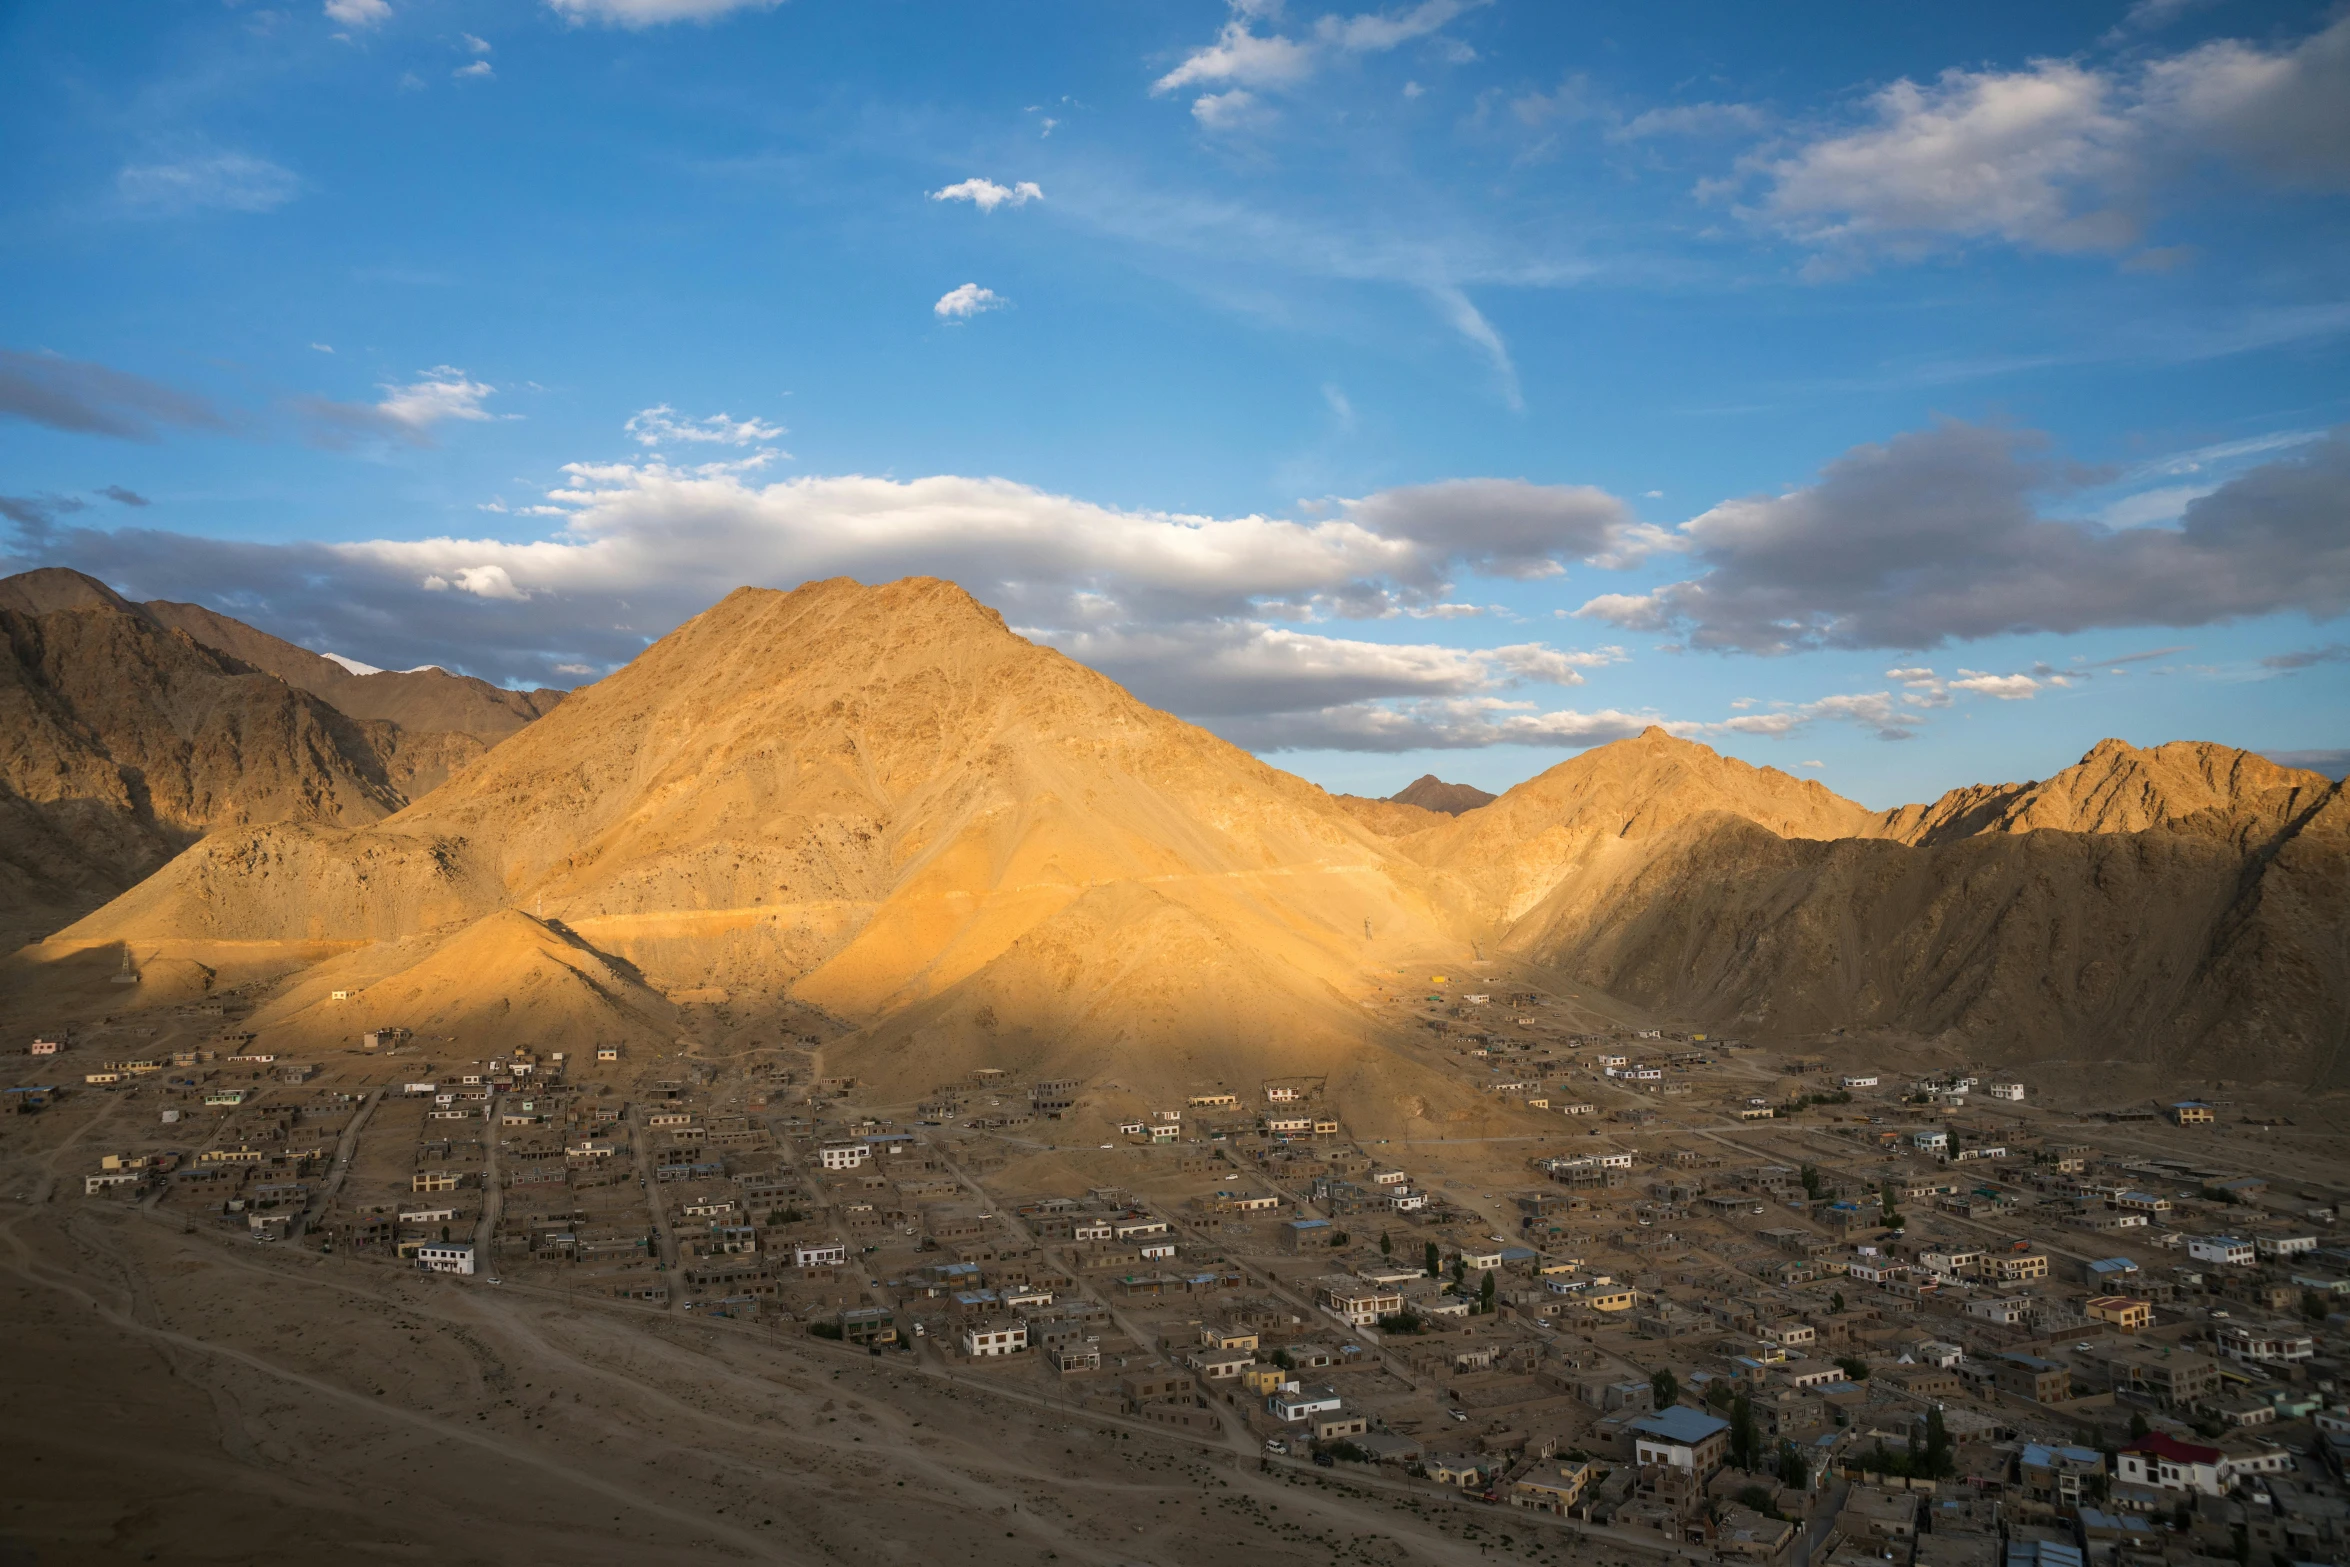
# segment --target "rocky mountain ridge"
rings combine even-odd
[[[1454,963],[1482,951],[1688,1026],[1787,1037],[1853,1027],[1963,1043],[1978,1060],[2087,1055],[2174,1065],[2247,1050],[2284,1077],[2339,1082],[2350,997],[2350,811],[2337,784],[2221,746],[2104,743],[2049,780],[1957,790],[1932,803],[1876,813],[1808,781],[1658,731],[1587,751],[1460,815],[1327,794],[1137,700],[1100,675],[1020,638],[952,583],[911,580],[737,592],[393,817],[370,821],[316,812],[219,831],[23,960],[37,966],[120,949],[272,978],[277,998],[256,1023],[289,1039],[330,1039],[350,1025],[327,999],[338,988],[397,1000],[410,1026],[475,1019],[527,995],[545,1028],[657,1038],[674,997],[722,997],[739,1020],[813,1008],[852,1030],[840,1049],[868,1077],[916,1084],[976,1063],[1150,1081],[1314,1071],[1425,1110],[1443,1095],[1364,1029],[1354,1002],[1402,964]]]
[[[280,822],[361,825],[391,814],[476,758],[561,693],[506,694],[456,676],[353,677],[330,661],[194,605],[136,605],[94,578],[53,567],[0,580],[0,626],[8,651],[0,663],[0,824],[0,940],[10,947],[45,934],[139,882],[208,831]],[[428,723],[404,725],[387,715],[397,709]],[[434,717],[452,718],[455,727],[429,727]],[[324,679],[304,659],[340,679]]]

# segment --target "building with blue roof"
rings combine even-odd
[[[1676,1405],[1629,1422],[1626,1428],[1632,1437],[1636,1465],[1666,1465],[1687,1470],[1703,1478],[1719,1468],[1727,1456],[1730,1426],[1728,1422],[1684,1405]]]

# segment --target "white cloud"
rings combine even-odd
[[[471,52],[477,55],[486,56],[494,52],[492,46],[485,40],[469,33],[461,33],[459,37],[462,44]]]
[[[1201,83],[1231,83],[1255,86],[1283,85],[1304,79],[1314,70],[1314,48],[1287,38],[1254,34],[1247,15],[1235,15],[1222,26],[1216,43],[1198,50],[1153,83],[1151,91],[1158,95]]]
[[[386,439],[419,446],[431,444],[430,429],[443,421],[487,422],[499,418],[481,405],[497,388],[471,378],[463,369],[444,365],[422,372],[419,380],[406,384],[383,384],[384,398],[372,405],[344,403],[322,398],[299,399],[295,407],[312,421],[315,439],[330,447],[365,438]]]
[[[1905,711],[1889,692],[1836,694],[1805,703],[1773,702],[1767,712],[1751,713],[1700,726],[1704,732],[1782,737],[1798,733],[1821,721],[1846,722],[1869,730],[1880,740],[1903,740],[1914,738],[1915,714]]]
[[[1305,39],[1255,31],[1255,24],[1274,15],[1278,10],[1247,0],[1232,0],[1232,14],[1221,27],[1214,43],[1197,50],[1151,85],[1154,95],[1196,85],[1229,84],[1240,87],[1277,88],[1295,85],[1311,77],[1329,57],[1386,52],[1436,31],[1466,11],[1491,0],[1425,0],[1397,11],[1321,17]]]
[[[2325,188],[2350,187],[2350,16],[2295,44],[2273,49],[2236,40],[2216,40],[2179,55],[2126,67],[2098,68],[2067,60],[2038,60],[2017,71],[1948,69],[1930,85],[1898,80],[1870,97],[1871,124],[1818,136],[1785,154],[1757,156],[1746,167],[1770,182],[1755,215],[1845,266],[1879,256],[1913,258],[1965,242],[1991,240],[2057,253],[2122,250],[2136,242],[2156,192],[2212,158],[2278,184]]]
[[[308,346],[314,351],[332,355],[335,351],[331,345],[319,342],[312,342]]]
[[[166,214],[205,209],[255,213],[270,211],[296,198],[302,183],[292,171],[267,160],[240,153],[208,153],[170,161],[126,166],[117,175],[117,192],[131,208]]]
[[[1898,80],[1872,97],[1874,125],[1821,139],[1766,165],[1772,185],[1762,210],[1777,226],[1813,246],[1918,254],[1944,239],[1994,238],[2054,251],[2108,250],[2128,244],[2138,231],[2132,185],[2134,126],[2115,103],[2116,85],[2108,76],[2065,61],[2041,61],[2019,72],[1947,71],[1931,86]]]
[[[642,446],[657,447],[665,441],[748,446],[776,440],[787,432],[783,426],[764,423],[756,417],[736,421],[722,412],[697,420],[679,419],[671,406],[663,404],[643,409],[628,420],[623,428]]]
[[[977,176],[929,193],[929,199],[936,201],[967,200],[984,212],[990,212],[1005,204],[1015,208],[1044,198],[1041,187],[1033,181],[1022,181],[1008,187]]]
[[[991,290],[972,283],[964,283],[944,294],[933,306],[934,314],[941,319],[951,321],[966,320],[988,311],[1002,308],[1010,302]]]
[[[1812,759],[1803,761],[1799,765],[1807,768],[1818,769],[1825,769],[1826,763],[1822,760]]]
[[[472,380],[463,369],[442,365],[422,373],[422,379],[405,385],[385,385],[386,397],[375,406],[387,418],[421,431],[442,420],[487,421],[495,417],[480,406],[496,389],[489,384]]]
[[[684,21],[709,23],[737,11],[774,9],[782,0],[545,0],[551,10],[576,24],[592,21],[635,30]]]
[[[494,69],[487,60],[477,60],[469,64],[459,67],[452,71],[453,80],[492,80],[495,76]]]
[[[2027,700],[2034,698],[2042,688],[2042,683],[2025,674],[1997,675],[1961,668],[1959,677],[1948,682],[1951,689],[1971,692],[2004,701]]]
[[[368,28],[378,26],[390,19],[394,11],[386,0],[325,0],[322,11],[327,18],[343,25],[358,28]]]
[[[1618,709],[1537,711],[1487,698],[1387,702],[1363,702],[1217,722],[1209,725],[1236,743],[1263,752],[1321,749],[1398,752],[1427,749],[1464,749],[1509,744],[1577,749],[1635,736],[1651,726],[1688,738],[1704,732],[1703,724],[1669,719],[1654,712],[1629,712]]]

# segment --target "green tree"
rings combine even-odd
[[[1810,1477],[1809,1463],[1804,1453],[1792,1441],[1781,1441],[1777,1460],[1777,1476],[1781,1484],[1787,1488],[1800,1491],[1808,1488]]]
[[[1436,1241],[1427,1241],[1424,1250],[1424,1265],[1426,1276],[1433,1278],[1440,1276],[1441,1267],[1440,1252]]]
[[[1831,1314],[1842,1314],[1846,1309],[1846,1299],[1841,1291],[1832,1291],[1830,1299]]]
[[[1489,1314],[1494,1311],[1497,1288],[1497,1276],[1490,1270],[1483,1274],[1479,1290],[1479,1311]]]
[[[1380,1250],[1383,1258],[1392,1258],[1393,1252],[1393,1242],[1390,1234],[1383,1231],[1380,1240]]]
[[[1955,1471],[1954,1445],[1948,1432],[1941,1408],[1935,1405],[1929,1410],[1925,1425],[1924,1443],[1920,1457],[1923,1477],[1937,1480],[1950,1477]]]
[[[1466,1267],[1464,1257],[1457,1253],[1453,1258],[1451,1264],[1451,1274],[1456,1287],[1465,1280]]]
[[[1350,1244],[1351,1238],[1347,1231],[1339,1230],[1332,1233],[1330,1244],[1333,1248],[1340,1248]]]
[[[1650,1377],[1654,1406],[1660,1410],[1671,1408],[1679,1399],[1680,1389],[1677,1379],[1670,1369],[1660,1368]]]
[[[1823,1194],[1824,1186],[1820,1172],[1815,1165],[1806,1164],[1801,1167],[1800,1176],[1802,1185],[1809,1199],[1813,1201],[1819,1201]]]
[[[1741,1468],[1751,1471],[1758,1457],[1757,1431],[1750,1398],[1742,1391],[1734,1401],[1731,1414],[1730,1447],[1731,1461]]]
[[[2131,1415],[2129,1430],[2130,1436],[2133,1441],[2141,1439],[2149,1435],[2152,1429],[2143,1412],[2134,1410]]]

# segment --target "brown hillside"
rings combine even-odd
[[[1506,792],[1497,800],[1411,842],[1410,853],[1468,889],[1472,917],[1513,924],[1565,886],[1604,884],[1645,859],[1651,840],[1693,818],[1716,814],[1749,820],[1781,837],[1827,839],[1864,831],[1873,818],[1865,808],[1811,781],[1743,763],[1652,727],[1636,737],[1591,749]]]
[[[2252,1050],[2263,1075],[2341,1082],[2344,1017],[2350,1008],[2349,837],[2341,787],[2216,745],[2175,744],[2142,751],[2109,741],[2047,784],[1955,792],[1936,807],[1889,813],[1846,837],[1771,827],[1766,809],[1658,812],[1654,831],[1631,819],[1621,841],[1595,833],[1534,905],[1501,912],[1505,947],[1635,1003],[1696,1023],[1793,1033],[1860,1025],[1959,1039],[1984,1055],[2017,1060],[2080,1054],[2190,1068],[2223,1051]],[[1906,824],[1915,841],[1881,831],[1887,820]],[[1412,841],[1424,858],[1437,852],[1433,838]]]
[[[1123,1039],[1141,1074],[1174,1073],[1188,1055],[1265,1054],[1268,1038],[1318,1059],[1360,1044],[1360,1023],[1346,1002],[1374,945],[1457,951],[1430,916],[1421,873],[1317,789],[1136,700],[1105,678],[1022,639],[953,584],[917,579],[870,588],[835,580],[784,593],[741,589],[397,817],[358,833],[279,828],[213,838],[58,942],[406,942],[513,907],[537,908],[668,992],[723,988],[745,1006],[798,1001],[875,1028],[874,1049],[886,1049],[886,1020],[918,1017],[929,1041],[904,1066],[934,1076],[979,1053],[1043,1058],[1084,1040]],[[451,962],[468,963],[469,938],[453,937]]]
[[[555,690],[509,691],[475,678],[435,669],[357,675],[329,659],[202,606],[155,599],[142,607],[161,623],[323,698],[353,718],[389,722],[416,736],[441,733],[465,735],[481,743],[474,756],[552,709],[567,693]]]
[[[2322,775],[2277,765],[2253,753],[2201,742],[2175,742],[2141,750],[2110,738],[2099,743],[2076,764],[2045,781],[2016,785],[1980,785],[1950,792],[1931,804],[1899,807],[1880,817],[1882,835],[1907,843],[1932,845],[1984,833],[2019,833],[2046,830],[2089,833],[2133,833],[2156,829],[2218,836],[2248,847],[2269,842],[2318,805],[2333,787]]]
[[[0,582],[0,605],[0,621],[7,649],[0,661],[0,899],[10,911],[1,938],[13,947],[118,894],[210,830],[281,820],[363,825],[400,805],[371,734],[324,702],[167,630],[99,584],[71,573],[44,572]]]
[[[1371,831],[1385,838],[1400,838],[1444,823],[1452,819],[1447,813],[1390,799],[1379,799],[1350,795],[1335,795],[1331,798],[1350,815]]]
[[[1393,802],[1415,806],[1452,816],[1482,807],[1498,797],[1469,785],[1446,782],[1428,773],[1389,798]]]

